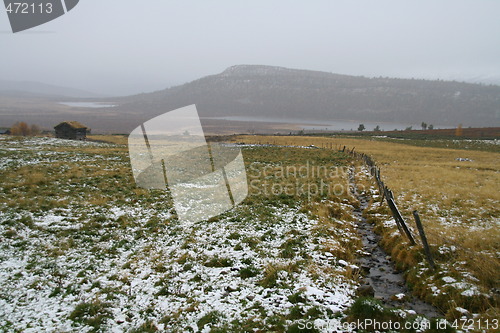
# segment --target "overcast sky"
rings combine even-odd
[[[160,0],[137,1],[125,0],[80,0],[80,4],[67,14],[44,25],[16,34],[11,32],[6,12],[0,10],[0,80],[27,80],[77,88],[105,94],[127,94],[157,90],[221,72],[227,67],[238,64],[254,64],[271,65],[355,75],[451,79],[500,83],[500,0],[369,0],[363,1],[307,0],[180,0],[176,1]]]

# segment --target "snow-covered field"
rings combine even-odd
[[[345,155],[325,149],[315,149],[309,144],[292,146],[237,145],[243,150],[252,194],[241,205],[215,218],[192,224],[179,223],[168,191],[138,189],[132,176],[126,147],[112,144],[61,140],[49,138],[18,138],[2,136],[0,142],[0,332],[82,332],[99,331],[122,332],[298,332],[303,323],[312,323],[328,332],[356,332],[344,324],[352,318],[352,308],[369,305],[375,313],[382,306],[373,299],[359,299],[356,294],[362,282],[363,267],[356,266],[357,258],[364,255],[353,212],[360,202],[350,193],[348,174],[342,171],[349,169],[366,197],[373,198],[365,216],[375,222],[384,238],[398,245],[404,243],[366,168],[354,169]],[[479,313],[463,308],[470,303],[477,309],[494,298],[494,290],[485,290],[471,272],[468,261],[452,260],[458,248],[453,245],[432,244],[441,270],[431,273],[419,248],[410,249],[417,259],[407,271],[421,296],[457,313],[449,316],[481,318]],[[320,178],[326,174],[328,184],[338,184],[343,193],[304,193],[305,184],[321,185]],[[393,310],[392,315],[417,322],[423,318],[408,310]],[[291,194],[263,192],[259,186],[289,190]],[[461,305],[449,306],[450,296],[455,294]],[[405,262],[403,257],[393,252],[400,264]],[[413,205],[419,205],[422,198],[414,197]]]
[[[267,200],[258,205],[245,203],[217,218],[190,225],[181,225],[177,220],[166,192],[137,190],[132,182],[125,148],[101,143],[80,142],[41,138],[22,140],[6,137],[0,139],[0,173],[3,179],[0,188],[0,331],[53,332],[105,330],[117,332],[155,328],[168,331],[207,332],[216,327],[227,330],[259,329],[263,331],[282,330],[293,325],[299,319],[340,321],[345,315],[341,312],[353,303],[356,283],[348,273],[357,267],[327,251],[334,235],[337,242],[347,242],[358,237],[352,230],[352,222],[339,220],[336,225],[347,227],[328,230],[319,226],[320,221],[296,204]]]

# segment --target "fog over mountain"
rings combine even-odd
[[[192,104],[196,104],[204,126],[210,127],[213,133],[275,132],[277,128],[286,133],[306,128],[308,124],[314,124],[313,128],[355,129],[359,123],[366,123],[369,129],[379,125],[384,129],[403,129],[411,125],[417,126],[423,122],[439,127],[455,127],[461,124],[465,127],[500,127],[500,86],[458,82],[386,78],[369,78],[279,67],[254,65],[240,65],[231,67],[218,74],[207,76],[185,84],[154,92],[123,97],[97,98],[84,91],[41,84],[0,82],[0,127],[8,127],[20,120],[49,129],[65,119],[78,121],[93,129],[93,133],[128,133],[145,121],[172,110]],[[116,107],[100,107],[105,101]],[[262,123],[267,121],[282,124],[277,126]],[[60,104],[67,101],[84,103]],[[212,119],[222,117],[227,120]]]
[[[38,82],[26,81],[16,81],[0,80],[0,95],[16,96],[23,97],[21,96],[34,97],[34,96],[41,97],[63,97],[86,98],[102,97],[104,95],[78,89],[56,86]]]
[[[208,76],[182,85],[151,93],[132,96],[121,99],[119,109],[127,113],[139,112],[146,118],[177,108],[196,103],[201,116],[208,117],[221,117],[234,116],[279,118],[285,121],[291,118],[309,120],[333,121],[340,119],[363,121],[414,123],[426,122],[446,126],[500,126],[500,86],[457,82],[385,78],[370,78],[335,74],[323,72],[254,65],[241,65],[231,67],[219,74]]]

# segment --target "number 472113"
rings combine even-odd
[[[464,318],[460,319],[457,319],[452,322],[451,326],[456,329],[465,330],[479,329],[480,330],[489,330],[491,329],[496,330],[500,327],[498,319],[469,319]]]
[[[21,14],[48,14],[52,13],[52,3],[48,2],[49,3],[41,3],[39,4],[19,2],[9,2],[6,8],[7,13],[12,14],[10,13]]]

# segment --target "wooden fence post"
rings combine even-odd
[[[415,245],[416,243],[412,235],[396,205],[391,192],[389,192],[390,194],[390,198],[386,193],[386,197],[389,207],[390,207],[394,217],[399,222],[411,245]]]
[[[417,210],[413,210],[413,214],[422,242],[427,260],[432,270],[435,270],[435,264],[433,260],[424,230]]]
[[[401,234],[405,233],[404,232],[401,225],[399,220],[396,216],[394,209],[391,205],[390,202],[391,196],[389,188],[384,186],[384,190],[383,192],[386,199],[387,204],[389,207],[392,213],[394,219],[396,223],[397,227]]]
[[[383,192],[382,199],[382,203],[385,198],[390,209],[396,222],[398,228],[400,232],[406,235],[411,245],[416,245],[415,239],[413,237],[404,219],[399,211],[395,202],[393,194],[391,190],[385,186],[380,177],[380,169],[376,168],[374,173],[381,192]],[[354,156],[358,157],[364,160],[365,164],[373,168],[369,171],[371,171],[375,168],[375,164],[371,158],[371,157],[364,154],[354,153],[355,147],[353,147],[350,153]],[[346,147],[345,145],[343,151],[345,151]]]
[[[381,203],[383,202],[386,196],[385,185],[382,181],[379,184],[379,188],[380,190],[378,191],[382,193]]]

